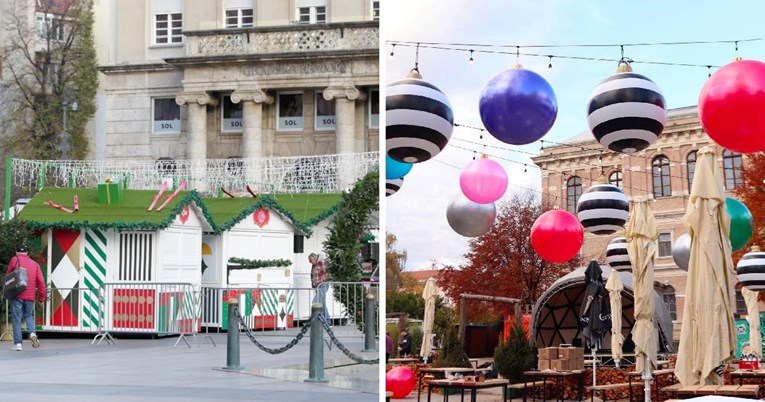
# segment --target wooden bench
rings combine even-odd
[[[591,401],[594,402],[594,398],[598,391],[602,391],[602,395],[601,400],[606,401],[606,392],[610,390],[625,389],[629,390],[631,383],[614,383],[612,384],[605,384],[592,386],[588,386],[587,390],[591,392]],[[615,398],[614,400],[621,399],[619,398]],[[632,385],[639,385],[636,383]]]

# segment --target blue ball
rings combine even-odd
[[[410,163],[400,162],[386,155],[385,169],[386,173],[386,180],[398,179],[404,177],[412,168],[413,164]]]
[[[557,101],[553,90],[549,83],[537,73],[520,68],[514,68],[505,71],[492,78],[483,89],[479,103],[479,110],[482,121],[488,132],[500,141],[514,145],[522,145],[532,143],[543,137],[552,127],[556,119],[558,110]]]

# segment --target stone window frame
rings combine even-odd
[[[725,183],[725,190],[733,190],[744,184],[743,183],[743,179],[741,175],[741,169],[743,162],[742,155],[726,149],[722,152],[724,177]]]
[[[154,14],[153,18],[154,20],[152,39],[153,45],[160,46],[173,46],[183,44],[183,11],[179,12],[163,12]],[[166,17],[167,28],[159,28],[158,26],[160,22],[158,17],[162,16]],[[166,38],[167,42],[159,42],[159,38]],[[180,26],[172,26],[176,22],[180,22]],[[177,34],[173,33],[177,30]],[[179,18],[176,20],[176,16]]]
[[[176,103],[175,97],[161,96],[151,97],[151,131],[152,135],[178,135],[182,132],[181,125],[181,106]],[[170,101],[177,106],[178,110],[178,127],[177,131],[155,131],[155,119],[156,101],[158,100],[165,100]]]
[[[296,23],[299,25],[307,25],[324,24],[328,23],[328,5],[326,0],[317,0],[308,6],[308,4],[296,6]],[[302,20],[304,16],[308,18],[306,22]],[[324,12],[319,12],[321,8]],[[322,16],[321,20],[318,18]]]
[[[686,168],[688,187],[689,193],[692,186],[693,179],[695,172],[695,168],[697,160],[697,150],[693,150],[686,155]]]
[[[379,96],[380,92],[379,88],[370,88],[369,93],[368,107],[369,121],[368,128],[373,129],[379,129]],[[377,124],[373,124],[374,120],[372,117],[376,115],[372,113],[373,111],[373,104],[372,102],[373,98],[372,94],[376,92],[377,94],[377,115],[376,113],[377,119]]]
[[[576,213],[576,209],[579,199],[583,192],[582,179],[578,176],[572,176],[567,179],[566,184],[566,209],[572,213]]]
[[[608,183],[614,185],[619,188],[623,188],[623,174],[621,170],[615,170],[609,174],[608,179]]]
[[[657,242],[657,258],[672,257],[672,232],[660,232]]]
[[[651,165],[652,177],[652,186],[654,198],[669,197],[672,195],[670,169],[670,161],[665,155],[661,154],[653,158]],[[658,178],[659,182],[659,185],[656,184]]]
[[[243,28],[255,27],[255,11],[254,7],[229,7],[224,10],[223,15],[223,25],[226,29]],[[230,24],[230,19],[234,18],[236,19],[236,24]],[[251,19],[250,20],[249,24],[242,22],[247,18]],[[229,15],[230,12],[235,12],[237,15]],[[250,15],[245,15],[248,11]]]
[[[305,111],[305,95],[303,91],[281,91],[276,93],[276,120],[277,118],[276,127],[276,132],[297,132],[305,130],[305,121],[304,117]],[[280,127],[280,123],[279,119],[281,118],[280,112],[282,95],[299,95],[302,97],[301,112],[302,112],[300,116],[294,116],[299,117],[304,120],[300,127],[290,128],[284,128]]]
[[[336,120],[337,116],[336,107],[336,103],[334,100],[328,101],[323,98],[323,91],[315,91],[314,112],[314,131],[332,131],[336,130]],[[319,115],[319,102],[327,102],[331,103],[334,114],[330,115]],[[323,118],[324,120],[320,126],[319,118]],[[331,121],[326,121],[326,120],[331,117]]]
[[[231,94],[221,95],[220,108],[220,121],[221,119],[220,128],[222,134],[242,134],[244,125],[243,120],[244,120],[243,113],[243,102],[236,104],[230,101]],[[226,103],[225,99],[229,99],[229,103],[235,107],[238,107],[242,114],[238,128],[230,129],[225,128],[225,111]]]

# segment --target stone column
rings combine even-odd
[[[351,83],[346,84],[332,85],[326,88],[323,92],[323,98],[329,101],[335,99],[335,114],[336,154],[351,154],[361,152],[355,149],[355,101],[364,101],[366,96]],[[341,157],[338,172],[338,190],[347,190],[352,186],[357,178],[352,166],[342,162],[346,158]]]
[[[182,93],[176,96],[176,103],[179,105],[188,105],[188,125],[187,158],[191,164],[191,170],[192,178],[187,189],[195,189],[201,192],[206,190],[207,130],[206,126],[207,122],[206,116],[207,110],[207,105],[215,106],[219,101],[205,92],[196,92],[194,93]]]
[[[243,102],[243,129],[241,147],[242,154],[241,155],[243,159],[258,159],[263,157],[263,145],[262,116],[263,104],[272,104],[275,99],[264,91],[259,90],[238,90],[232,93],[231,97],[231,101],[236,104]]]

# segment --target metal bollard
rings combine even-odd
[[[233,370],[241,370],[240,363],[239,323],[236,313],[239,306],[239,301],[236,297],[228,301],[228,320],[227,343],[227,364],[226,369]]]
[[[364,350],[361,352],[377,352],[375,337],[375,298],[373,294],[367,294],[365,302],[365,315],[364,322],[365,344]]]
[[[309,356],[309,377],[304,381],[307,382],[325,383],[329,381],[324,378],[324,364],[323,341],[323,327],[321,322],[318,317],[323,311],[323,305],[318,303],[313,303],[311,307],[310,349]]]

